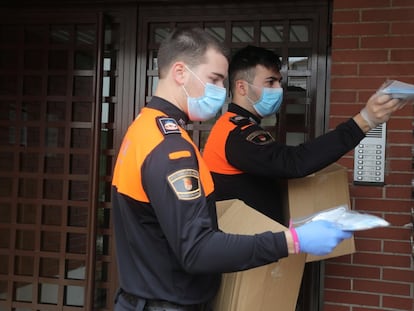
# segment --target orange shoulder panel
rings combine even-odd
[[[242,173],[242,171],[234,167],[228,162],[226,157],[225,150],[226,141],[230,131],[231,131],[237,126],[229,120],[229,119],[237,114],[230,112],[226,112],[219,118],[213,127],[210,133],[205,146],[203,153],[203,157],[207,165],[211,172],[229,175],[238,174]]]

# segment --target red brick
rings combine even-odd
[[[392,239],[396,240],[401,239],[402,234],[405,229],[401,228],[397,228],[390,226],[388,227],[383,227],[366,230],[355,232],[354,236],[359,238],[359,237],[375,239]],[[376,214],[376,217],[377,216],[382,217],[382,215]],[[370,213],[374,215],[376,213]]]
[[[339,11],[341,10],[335,10],[333,13],[333,24],[344,22],[359,22],[360,18],[360,11],[354,10],[345,10]]]
[[[356,74],[357,76],[358,70],[357,64],[343,64],[333,63],[331,67],[331,76],[335,76],[338,75],[342,76],[346,75],[350,76],[349,75],[355,76]],[[338,53],[340,51],[336,51],[334,54],[334,55]]]
[[[359,48],[359,38],[351,37],[353,38],[348,38],[334,37],[333,39],[332,46],[333,52],[338,49],[352,49]]]
[[[357,197],[359,198],[355,198],[355,202],[354,209],[369,212],[381,212],[388,213],[386,212],[401,213],[406,213],[411,207],[411,203],[410,198],[405,197],[408,201],[404,201],[400,198],[396,200],[392,200],[388,199],[387,200],[375,199],[363,198]],[[364,189],[365,188],[369,188],[367,185]]]
[[[375,266],[380,267],[394,267],[409,268],[411,265],[411,259],[407,256],[398,255],[392,254],[392,255],[377,253],[368,253],[356,252],[353,256],[353,260],[355,264],[367,265],[371,265],[375,264]]]
[[[345,50],[341,51],[337,51],[333,53],[332,58],[333,62],[348,62],[352,63],[369,62],[384,62],[388,60],[388,51],[384,50]]]
[[[398,269],[394,268],[390,267],[392,268],[384,268],[383,271],[383,280],[398,281],[411,283],[414,279],[414,270],[410,269]]]
[[[391,53],[390,61],[397,61],[408,62],[412,62],[414,58],[414,49],[403,49],[399,50],[393,50],[389,53]]]
[[[333,26],[333,37],[340,36],[350,36],[371,35],[386,35],[390,33],[390,27],[389,23],[335,23]]]
[[[357,293],[349,291],[340,291],[325,289],[325,301],[328,302],[333,301],[337,303],[358,304],[368,306],[374,306],[378,307],[380,302],[380,297],[379,295],[364,293]]]
[[[351,186],[350,191],[351,195],[353,196],[369,198],[381,198],[382,196],[382,191],[383,193],[382,187],[365,186],[361,185],[357,185],[355,186]]]
[[[351,290],[351,280],[349,279],[341,278],[325,277],[324,280],[325,289],[326,288],[338,290]]]
[[[414,24],[411,20],[411,22],[396,22],[391,24],[391,34],[404,35],[414,34]]]
[[[323,306],[323,311],[350,311],[351,306],[347,306],[331,304],[325,302]]]
[[[383,9],[376,9],[376,5],[371,7],[375,7],[375,9],[371,9],[365,10],[361,12],[361,22],[388,21],[412,21],[414,13],[414,9],[402,8],[397,8],[393,9],[389,8]]]
[[[409,297],[405,298],[392,296],[383,296],[382,300],[383,300],[382,306],[385,308],[392,310],[405,310],[409,311],[414,310],[414,302],[413,297]]]
[[[388,145],[387,151],[387,156],[390,157],[410,157],[412,153],[411,152],[411,147],[410,145],[400,146],[402,145],[398,146]]]
[[[380,240],[367,239],[363,238],[355,237],[355,246],[357,251],[372,252],[379,252],[381,251],[382,243]]]
[[[392,184],[393,186],[400,185],[411,185],[411,180],[414,178],[410,170],[408,173],[404,173],[392,172],[388,174],[387,175],[387,182],[388,184]]]
[[[413,137],[412,133],[408,132],[399,132],[395,133],[393,132],[389,132],[388,134],[387,132],[387,137],[388,141],[393,143],[395,144],[397,143],[402,144],[406,144],[407,142],[411,142],[411,141]]]
[[[361,42],[361,48],[370,48],[370,49],[374,48],[395,49],[400,48],[405,49],[410,48],[414,48],[414,36],[392,36],[388,37],[385,36],[381,37],[364,37],[360,38]]]
[[[359,71],[360,75],[365,76],[378,76],[380,75],[385,77],[389,77],[397,74],[400,76],[413,74],[414,70],[414,62],[412,65],[406,64],[396,63],[392,64],[360,64]]]
[[[388,170],[393,171],[407,171],[407,172],[412,170],[412,161],[411,159],[407,160],[402,160],[398,159],[392,160],[388,157],[387,168]],[[414,177],[412,174],[411,173],[411,177]]]
[[[407,239],[404,241],[384,241],[384,252],[389,253],[393,253],[401,255],[409,255],[410,253],[410,244],[408,236]]]
[[[412,0],[393,0],[392,2],[394,7],[409,7],[413,8],[414,7],[413,2]]]
[[[402,226],[410,222],[410,211],[407,209],[406,213],[401,213],[401,212],[396,214],[394,213],[390,214],[392,213],[386,215],[386,219],[394,225],[398,226]],[[398,204],[397,202],[396,204]]]
[[[380,85],[384,82],[384,78],[368,77],[370,78],[360,77],[355,77],[351,78],[345,77],[333,77],[331,80],[331,85],[332,89],[353,90],[357,89],[358,90],[363,89],[368,90],[366,89],[372,90],[372,93],[375,92],[379,85]]]
[[[353,282],[353,287],[355,291],[371,292],[388,294],[409,295],[410,293],[410,284],[397,284],[399,283],[381,281],[361,280],[355,279]]]
[[[366,8],[370,8],[374,7],[376,8],[383,7],[388,8],[390,3],[389,0],[363,0],[365,1],[357,0],[335,0],[334,3],[334,10],[341,9],[349,9]]]
[[[387,198],[399,198],[397,199],[406,198],[411,198],[412,189],[411,184],[410,186],[404,187],[400,186],[396,187],[387,187],[386,190],[386,194]]]
[[[341,264],[327,263],[325,269],[326,273],[331,276],[346,276],[352,278],[380,279],[380,269],[376,267],[369,267],[353,265],[345,265]]]

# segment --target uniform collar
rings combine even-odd
[[[180,126],[184,128],[189,121],[189,120],[188,116],[184,112],[174,105],[168,101],[162,98],[155,96],[153,96],[150,101],[147,105],[146,107],[158,110],[162,112],[167,115],[167,116],[175,119]]]
[[[230,103],[228,107],[228,111],[231,112],[235,113],[238,115],[246,117],[253,120],[258,124],[260,124],[261,120],[261,119],[252,113],[238,105],[234,103]]]

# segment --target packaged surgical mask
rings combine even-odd
[[[409,100],[414,99],[414,85],[395,80],[387,80],[381,87],[378,91],[379,92],[377,93],[390,95],[391,97],[400,99],[405,100]]]
[[[380,217],[373,215],[359,212],[349,209],[347,205],[341,205],[304,217],[291,220],[291,226],[296,227],[312,221],[320,220],[324,220],[329,221],[334,223],[341,229],[345,231],[357,231],[370,229],[380,227],[385,227],[390,225],[390,223]]]

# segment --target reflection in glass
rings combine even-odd
[[[7,275],[8,273],[8,261],[9,257],[8,254],[0,254],[0,275]],[[1,282],[0,284],[0,292],[4,290],[3,289],[1,286]],[[0,298],[1,300],[1,295]]]
[[[58,205],[43,205],[42,208],[42,224],[45,225],[61,225],[61,211],[62,207]]]
[[[24,53],[24,69],[29,70],[40,70],[43,68],[44,64],[44,56],[43,58],[44,52],[41,50],[26,50]]]
[[[289,37],[289,41],[292,42],[308,42],[309,40],[309,26],[307,25],[291,25],[290,28]]]
[[[72,128],[71,131],[71,144],[70,144],[72,148],[85,149],[89,149],[91,146],[91,129],[85,128]]]
[[[59,154],[49,153],[45,155],[44,160],[44,171],[45,173],[56,174],[63,174],[64,172],[64,154]]]
[[[40,258],[39,267],[39,274],[42,278],[43,277],[58,279],[59,277],[59,259],[57,258]]]
[[[13,282],[13,300],[18,301],[28,302],[32,302],[32,285],[31,283],[23,282]]]
[[[35,224],[36,222],[37,210],[37,206],[34,204],[28,204],[18,203],[17,206],[17,221],[18,223],[27,224]]]
[[[66,95],[67,87],[67,76],[55,76],[52,75],[48,76],[48,84],[47,95],[50,96],[64,96]]]
[[[86,278],[85,262],[82,260],[66,260],[65,267],[65,278],[68,279],[72,279],[85,280]]]
[[[0,223],[10,223],[11,219],[12,204],[8,202],[0,202]]]
[[[34,250],[35,248],[35,238],[36,236],[34,231],[32,230],[17,230],[16,233],[16,241],[15,245],[16,249],[23,250]]]
[[[95,44],[96,38],[96,34],[95,25],[93,24],[87,25],[89,24],[84,24],[86,25],[77,25],[76,28],[76,43],[78,44],[87,45],[91,45]]]
[[[59,288],[57,284],[39,283],[38,287],[39,289],[39,303],[50,304],[57,304],[58,300],[58,290]]]
[[[305,142],[306,140],[306,133],[301,133],[290,132],[286,133],[286,144],[295,146]]]
[[[15,269],[14,274],[18,275],[33,276],[34,274],[34,258],[31,256],[15,256],[14,271]]]
[[[90,102],[73,102],[72,105],[72,121],[77,122],[91,122],[92,120],[92,106]]]
[[[283,42],[283,29],[284,29],[283,25],[279,25],[275,24],[277,25],[264,25],[260,27],[260,42],[266,43],[269,42]]]
[[[47,112],[46,110],[47,116],[47,121],[64,121],[66,117],[66,103],[64,102],[56,102],[48,101],[47,104]]]
[[[10,230],[5,228],[0,228],[0,248],[2,248],[6,249],[10,247]]]
[[[68,51],[66,50],[51,50],[49,51],[48,62],[48,66],[49,70],[66,70],[68,67]]]
[[[73,88],[73,95],[76,96],[92,96],[93,92],[93,77],[91,76],[76,76],[74,77]]]
[[[19,158],[20,159],[19,164],[19,170],[22,172],[36,172],[38,171],[39,163],[39,154],[37,153],[25,152],[21,152]]]
[[[59,252],[60,251],[61,239],[61,234],[60,232],[48,231],[42,231],[41,234],[41,251],[55,252]]]
[[[70,181],[69,184],[69,198],[70,200],[79,201],[87,201],[89,198],[89,186],[88,181]]]
[[[24,76],[23,79],[23,95],[34,96],[38,96],[42,95],[42,83],[43,77],[40,75],[36,76]]]
[[[87,208],[83,207],[69,206],[68,209],[68,226],[81,227],[86,227],[88,223],[88,213]]]
[[[18,193],[19,197],[26,198],[36,198],[37,196],[38,184],[38,180],[36,179],[24,178],[20,178],[19,180],[18,189]]]
[[[51,25],[50,30],[49,39],[51,43],[62,44],[67,43],[71,40],[72,28],[71,26],[67,25]]]
[[[86,254],[87,237],[86,234],[74,233],[68,233],[66,237],[67,237],[66,244],[66,250],[68,253],[81,254]]]
[[[90,155],[88,154],[72,154],[70,158],[70,173],[73,174],[85,175],[89,174],[90,168],[90,164],[89,159],[90,161]]]
[[[224,26],[210,26],[206,25],[205,28],[206,32],[210,33],[213,36],[218,40],[221,42],[224,42],[225,40],[225,34],[226,34]]]
[[[70,286],[65,286],[64,303],[65,305],[70,306],[83,306],[84,304],[84,287],[80,286],[72,286],[68,285]]]
[[[92,70],[94,69],[95,61],[94,51],[92,50],[83,50],[79,51],[75,51],[75,63],[74,61],[75,70]]]
[[[63,180],[57,179],[45,179],[43,183],[43,198],[47,199],[56,200],[62,200],[63,198]]]
[[[149,39],[151,43],[161,43],[167,37],[171,30],[168,24],[151,24],[151,29],[149,33],[150,33],[150,37]]]
[[[254,34],[254,27],[249,25],[242,25],[236,26],[238,25],[233,25],[232,30],[232,42],[253,42]]]

